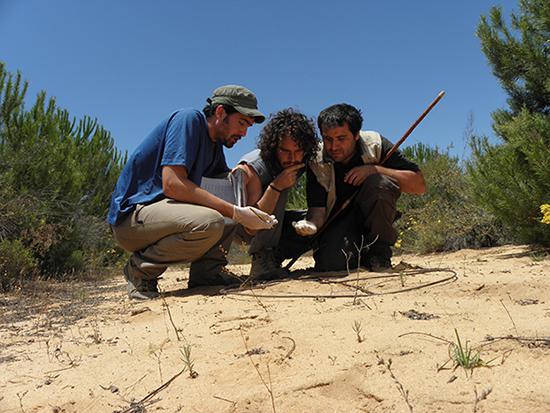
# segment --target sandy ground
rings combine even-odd
[[[483,250],[464,250],[452,253],[393,258],[396,265],[401,259],[411,268],[386,274],[362,272],[345,278],[297,279],[222,295],[216,288],[186,291],[187,271],[169,271],[160,282],[167,297],[146,303],[128,301],[121,277],[97,285],[72,284],[69,293],[31,299],[14,296],[0,296],[0,412],[347,412],[550,412],[550,258],[517,245]],[[466,371],[449,360],[450,342],[456,343],[455,328],[463,346],[467,344],[483,366]],[[191,378],[184,354],[187,348],[194,373]],[[233,269],[244,274],[248,267],[238,265]],[[311,265],[305,258],[296,267]],[[458,278],[439,283],[455,273]],[[424,272],[428,268],[449,269]]]

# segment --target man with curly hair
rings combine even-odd
[[[319,143],[313,121],[294,109],[288,108],[273,114],[260,134],[258,141],[258,148],[243,157],[236,169],[244,171],[247,205],[252,205],[269,214],[273,214],[280,224],[272,229],[254,232],[248,231],[253,237],[250,242],[249,252],[252,257],[250,274],[253,279],[264,280],[283,278],[288,274],[280,266],[282,258],[278,245],[285,243],[281,239],[286,207],[290,191],[295,185],[302,173],[304,166],[315,155]],[[287,225],[290,219],[286,219]]]

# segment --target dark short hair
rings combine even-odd
[[[346,123],[354,137],[362,128],[363,118],[360,110],[351,105],[344,103],[339,103],[326,108],[320,112],[317,122],[320,132],[322,133],[324,129],[342,126]]]
[[[274,114],[271,114],[267,123],[261,131],[258,139],[257,146],[260,150],[260,155],[262,159],[272,171],[280,169],[276,155],[276,153],[284,136],[289,136],[304,152],[304,163],[313,158],[319,146],[319,140],[315,128],[313,120],[296,110],[291,108],[286,108]]]
[[[211,117],[215,112],[215,111],[218,106],[222,106],[224,109],[227,115],[233,114],[238,112],[234,107],[226,104],[222,104],[218,103],[214,104],[213,103],[209,103],[203,108],[203,112],[207,118]]]

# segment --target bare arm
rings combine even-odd
[[[402,192],[412,194],[422,194],[426,192],[425,182],[421,171],[399,170],[377,165],[361,165],[350,170],[346,175],[344,179],[345,182],[352,185],[357,186],[361,185],[367,177],[373,174],[380,174],[388,176],[396,180],[398,183]]]
[[[304,167],[304,164],[297,164],[284,169],[270,184],[262,194],[261,180],[255,170],[249,164],[241,164],[236,167],[244,171],[246,176],[247,204],[256,206],[264,212],[271,214],[274,210],[282,191],[292,187],[296,182],[298,171]]]
[[[267,213],[271,214],[273,211],[280,195],[280,193],[268,187],[264,193],[262,193],[262,188],[260,178],[254,169],[249,164],[239,164],[236,168],[243,170],[245,173],[245,181],[247,197],[247,204],[250,205],[255,206]]]
[[[208,207],[220,212],[222,215],[230,218],[233,217],[233,205],[219,198],[198,186],[188,178],[188,173],[186,168],[182,166],[164,166],[162,169],[162,181],[163,191],[166,196],[175,200],[191,203]]]
[[[322,226],[325,222],[326,208],[324,207],[310,207],[309,209],[308,207],[306,219],[314,224],[318,229],[322,227]]]

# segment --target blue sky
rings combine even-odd
[[[492,5],[502,5],[506,16],[518,8],[515,0],[467,0],[460,2],[433,0],[405,1],[290,1],[180,1],[98,0],[89,2],[69,0],[0,0],[0,58],[13,73],[19,69],[30,83],[27,102],[33,102],[37,92],[44,89],[74,116],[91,115],[110,131],[119,149],[132,151],[154,126],[175,109],[186,107],[201,108],[213,89],[224,84],[243,84],[257,94],[261,110],[267,114],[292,105],[315,119],[319,111],[333,103],[346,102],[361,108],[365,119],[364,129],[376,129],[392,141],[397,141],[440,90],[446,90],[446,96],[410,137],[406,144],[421,142],[443,148],[452,147],[452,153],[463,157],[465,147],[464,134],[471,113],[475,133],[492,136],[490,112],[506,105],[506,98],[481,51],[475,32],[481,14],[487,14]],[[260,126],[249,129],[248,136],[226,153],[229,165],[254,147]]]

